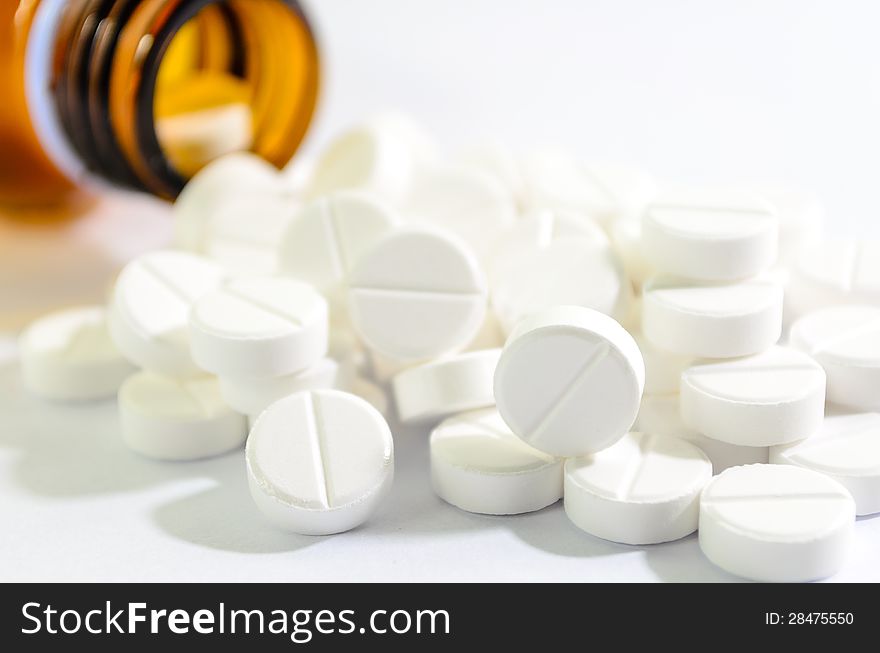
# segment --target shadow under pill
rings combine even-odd
[[[169,535],[193,544],[222,551],[259,554],[295,551],[321,542],[323,538],[297,535],[281,531],[266,520],[255,507],[248,488],[243,457],[243,452],[216,460],[215,473],[216,485],[206,490],[167,502],[154,510],[152,517],[157,526]]]

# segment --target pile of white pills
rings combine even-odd
[[[800,581],[832,576],[844,563],[855,532],[855,516],[880,512],[880,411],[880,358],[880,268],[871,243],[820,241],[822,208],[813,196],[788,190],[674,188],[637,169],[582,163],[564,151],[543,148],[523,157],[496,144],[443,160],[431,138],[405,117],[388,114],[354,127],[331,143],[298,186],[252,155],[230,154],[199,172],[175,204],[175,231],[172,246],[134,259],[121,271],[107,307],[79,307],[42,318],[21,335],[22,379],[31,392],[59,402],[118,397],[122,441],[141,455],[180,462],[241,449],[255,506],[280,528],[313,536],[355,529],[380,509],[394,477],[393,425],[421,424],[430,448],[430,477],[436,495],[458,509],[493,516],[538,511],[562,499],[570,522],[590,535],[626,545],[660,544],[698,533],[705,557],[729,573],[757,580]]]

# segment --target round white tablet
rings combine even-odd
[[[491,243],[487,257],[486,267],[491,286],[521,265],[524,259],[537,253],[551,245],[554,241],[575,238],[582,238],[590,240],[598,246],[609,246],[609,239],[598,223],[583,215],[571,212],[545,209],[532,212],[516,222],[497,236]]]
[[[644,384],[644,363],[635,341],[616,321],[594,310],[575,306],[559,306],[533,314],[521,321],[510,335],[497,365],[494,382],[494,393],[499,412],[514,433],[535,448],[557,456],[575,456],[596,452],[616,442],[628,431],[636,418]]]
[[[60,311],[44,316],[30,325],[22,334],[19,341],[20,361],[24,386],[32,393],[52,400],[81,400],[98,399],[115,395],[120,385],[135,369],[120,353],[111,341],[107,328],[105,309],[99,306],[83,306]]]
[[[129,263],[121,272],[116,282],[108,321],[110,334],[114,343],[124,356],[139,367],[165,375],[183,377],[203,374],[191,357],[188,327],[190,309],[198,299],[221,284],[223,277],[222,269],[215,263],[196,255],[174,251],[159,251],[146,254]]]
[[[812,471],[788,465],[749,465],[729,469],[711,480],[703,490],[700,506],[699,539],[702,551],[714,564],[735,575],[763,582],[799,582],[819,579],[834,575],[843,564],[849,552],[854,535],[855,505],[848,491],[836,481]]]
[[[539,510],[558,501],[563,495],[563,460],[530,447],[511,432],[495,409],[486,409],[462,414],[445,420],[432,431],[430,439],[431,465],[431,478],[434,491],[440,498],[461,509],[475,513],[497,515],[519,514]]]
[[[645,337],[658,348],[684,355],[709,358],[732,358],[761,352],[776,343],[782,332],[783,292],[781,285],[768,280],[756,279],[738,283],[720,285],[655,277],[645,285],[642,300],[642,331]]]
[[[133,450],[147,457],[165,460],[191,460],[213,456],[238,448],[244,443],[247,435],[247,422],[245,417],[235,412],[222,400],[217,381],[213,376],[178,380],[148,372],[140,372],[126,379],[119,391],[118,403],[123,441]]]
[[[790,333],[790,345],[809,354],[821,364],[827,375],[827,397],[829,401],[865,410],[880,410],[880,315],[880,308],[868,306],[842,306],[823,309],[808,314],[795,322]]]
[[[794,313],[799,316],[816,309],[843,304],[857,304],[880,305],[880,241],[861,239],[822,239],[802,250],[792,272],[787,299]]]
[[[730,467],[756,463],[767,463],[769,459],[769,448],[734,445],[710,438],[686,426],[681,418],[678,393],[669,395],[644,395],[634,429],[643,432],[666,437],[676,437],[692,443],[704,452],[712,462],[713,470],[716,475]]]
[[[255,278],[232,281],[204,296],[193,307],[190,319],[190,329],[193,358],[204,370],[227,377],[280,376],[305,370],[325,356],[328,346],[328,311],[326,301],[311,285],[296,280],[283,278]]]
[[[568,459],[565,464],[564,499],[566,513],[573,523],[591,535],[616,542],[635,545],[660,543],[679,539],[695,531],[698,525],[700,492],[712,476],[712,464],[703,452],[692,444],[680,439],[633,432],[628,434],[612,446],[590,456]]]
[[[475,168],[447,166],[430,168],[417,175],[401,207],[401,212],[407,220],[417,223],[449,229],[467,243],[478,256],[482,256],[497,236],[516,220],[516,207],[512,196],[502,184],[491,175]]]
[[[684,422],[693,429],[717,440],[744,446],[767,446],[786,443],[809,437],[820,428],[824,415],[825,391],[825,374],[822,368],[806,354],[784,347],[774,347],[764,352],[750,357],[716,363],[698,364],[683,371],[681,383],[681,411]]]
[[[527,209],[550,209],[572,210],[584,213],[607,227],[616,219],[639,214],[645,205],[656,194],[656,185],[652,177],[643,171],[633,168],[618,165],[581,163],[564,150],[545,146],[533,152],[522,161],[522,170],[525,186],[525,205]]]
[[[174,246],[197,253],[205,253],[205,245],[212,231],[213,217],[231,195],[257,197],[262,194],[274,194],[279,192],[282,184],[276,169],[262,158],[249,152],[237,152],[214,160],[199,171],[186,185],[174,203],[173,238]]]
[[[273,192],[243,189],[236,192],[226,192],[223,203],[212,211],[206,224],[201,247],[198,251],[220,264],[231,274],[238,276],[274,274],[278,267],[278,243],[297,213],[299,206],[297,201],[277,190]]]
[[[415,360],[431,358],[459,349],[470,341],[482,324],[486,309],[487,286],[483,273],[471,251],[458,239],[434,229],[411,227],[390,234],[361,256],[351,273],[349,296],[352,324],[359,335],[368,346],[386,356],[400,360]]]
[[[657,271],[686,278],[711,281],[731,281],[751,277],[770,267],[777,260],[779,224],[772,205],[751,194],[725,191],[688,190],[660,195],[646,207],[642,222],[642,238],[649,259]]]
[[[505,331],[509,333],[520,319],[533,312],[558,305],[576,305],[594,309],[622,321],[626,320],[632,307],[632,287],[625,275],[620,261],[611,249],[588,238],[579,237],[556,240],[545,247],[524,256],[517,265],[508,267],[505,274],[493,279],[491,298],[492,307]]]
[[[396,114],[383,114],[372,118],[348,130],[335,139],[324,151],[315,164],[309,189],[309,197],[316,198],[338,190],[353,189],[370,191],[389,201],[399,201],[404,197],[418,168],[434,158],[434,145],[418,126],[404,116]]]
[[[266,517],[284,529],[307,535],[325,535],[352,529],[367,520],[388,492],[393,478],[393,444],[390,429],[376,409],[359,397],[335,390],[298,392],[273,404],[257,418],[247,442],[246,454],[249,485],[253,499]]]
[[[454,355],[407,369],[394,377],[392,385],[399,418],[403,422],[434,419],[465,411],[494,405],[493,380],[501,349],[492,349]]]
[[[223,398],[235,411],[247,415],[257,415],[274,402],[288,395],[301,391],[333,388],[337,387],[340,365],[332,359],[325,357],[307,368],[293,374],[269,377],[219,377],[220,388]]]
[[[316,200],[304,208],[290,225],[283,237],[280,249],[280,272],[312,284],[335,306],[343,305],[350,271],[362,253],[390,231],[396,223],[396,217],[392,210],[367,193],[352,191],[341,191]]]
[[[789,445],[772,447],[770,451],[770,462],[800,466],[826,475],[841,483],[854,497],[857,515],[866,515],[880,512],[880,414],[873,413],[826,415],[821,429],[809,438]]]

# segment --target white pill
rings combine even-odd
[[[494,382],[494,393],[499,412],[513,432],[533,447],[557,456],[575,456],[596,452],[616,442],[628,431],[636,418],[644,384],[644,363],[635,341],[616,321],[598,312],[577,306],[559,306],[533,314],[521,321],[510,335],[497,365]]]
[[[564,493],[565,512],[573,523],[591,535],[623,544],[654,544],[679,539],[695,531],[698,525],[700,492],[712,476],[712,463],[700,449],[681,439],[634,432],[628,434],[612,446],[590,456],[568,459],[565,464]]]
[[[857,304],[880,305],[880,241],[861,239],[823,239],[802,250],[792,271],[787,298],[794,314],[799,316],[816,309],[843,304]]]
[[[417,360],[435,357],[464,347],[473,337],[481,326],[486,310],[487,285],[484,275],[472,253],[461,241],[438,230],[415,227],[410,227],[392,233],[363,254],[351,273],[349,294],[351,319],[357,333],[369,347],[388,357],[400,360]]]
[[[670,353],[655,346],[642,335],[634,335],[635,339],[642,355],[645,367],[645,384],[644,395],[665,394],[678,394],[680,385],[681,373],[693,363],[693,357]]]
[[[393,476],[393,441],[388,425],[376,409],[359,397],[335,390],[299,392],[274,403],[257,418],[247,442],[246,454],[249,485],[253,499],[263,514],[280,527],[300,534],[323,535],[349,530],[365,522],[376,509],[390,488]]]
[[[679,395],[644,395],[634,427],[635,430],[665,437],[677,437],[692,443],[703,451],[712,462],[714,474],[717,474],[730,467],[756,463],[767,463],[769,459],[769,448],[734,445],[710,438],[686,426],[681,417],[679,406]]]
[[[857,515],[867,515],[880,512],[880,414],[874,413],[828,415],[820,430],[809,438],[792,444],[770,448],[770,462],[800,466],[826,475],[841,483],[854,497]]]
[[[60,311],[44,316],[30,325],[19,338],[19,349],[23,383],[30,392],[52,400],[80,400],[99,399],[115,395],[121,383],[136,370],[121,354],[111,341],[107,328],[105,309],[99,306],[84,306]]]
[[[430,439],[431,479],[435,493],[445,501],[463,510],[475,513],[497,515],[519,514],[539,510],[558,501],[563,495],[563,460],[530,447],[511,432],[494,408],[465,413],[445,420],[432,431]]]
[[[644,206],[656,194],[656,184],[651,176],[638,169],[616,165],[583,164],[563,150],[544,146],[533,153],[522,162],[522,175],[525,181],[526,208],[531,210],[548,208],[581,212],[607,227],[616,219],[640,214]]]
[[[659,196],[646,207],[642,220],[642,236],[648,259],[659,272],[692,279],[711,281],[732,281],[753,276],[769,268],[776,260],[778,252],[778,220],[771,204],[757,197],[746,193],[700,190],[693,189]]]
[[[157,118],[154,123],[157,138],[165,154],[182,174],[186,174],[199,169],[206,163],[232,153],[248,150],[253,144],[253,113],[248,105],[242,102],[223,104],[207,108]]]
[[[139,372],[126,380],[120,388],[118,402],[123,440],[132,450],[147,457],[165,460],[192,460],[217,455],[240,447],[247,437],[247,422],[245,417],[235,412],[223,401],[216,378],[202,377],[182,380],[162,376],[149,372]]]
[[[278,243],[293,220],[299,207],[298,202],[279,192],[256,192],[249,189],[228,194],[221,206],[217,207],[210,216],[201,247],[198,251],[221,264],[229,273],[238,276],[275,274],[278,267]]]
[[[523,259],[538,253],[556,241],[574,238],[582,238],[590,240],[598,246],[609,246],[608,237],[599,225],[586,216],[568,211],[557,211],[546,209],[529,213],[498,235],[491,244],[486,261],[487,274],[491,287],[522,264]]]
[[[658,348],[684,355],[708,358],[729,358],[749,355],[763,351],[778,341],[782,331],[783,291],[779,284],[765,279],[757,279],[731,284],[712,284],[655,277],[645,285],[642,298],[642,331],[645,337]]]
[[[352,191],[341,191],[316,200],[304,208],[292,222],[283,237],[280,249],[280,266],[281,272],[312,284],[325,296],[334,308],[344,308],[349,273],[361,255],[393,228],[397,220],[392,210],[367,193]]]
[[[843,564],[849,552],[854,535],[855,505],[848,491],[834,480],[812,471],[788,465],[749,465],[729,469],[711,480],[703,490],[700,507],[699,538],[702,551],[714,564],[734,575],[765,582],[799,582],[819,579],[834,575]]]
[[[819,198],[812,193],[790,188],[772,187],[757,188],[755,192],[772,205],[779,219],[779,262],[783,264],[794,264],[801,251],[806,247],[816,242],[821,236],[825,210]]]
[[[501,349],[492,349],[454,355],[410,368],[395,376],[392,383],[399,418],[402,422],[435,419],[470,410],[494,405],[493,380]]]
[[[203,375],[191,357],[188,326],[190,310],[197,300],[220,285],[223,279],[223,271],[218,265],[206,259],[189,253],[172,251],[159,251],[146,254],[129,263],[118,277],[109,314],[109,330],[114,343],[126,358],[139,367],[165,375],[179,377]]]
[[[760,354],[735,360],[694,365],[683,372],[681,383],[681,414],[685,424],[711,438],[742,446],[767,446],[786,443],[809,437],[820,428],[824,415],[825,391],[825,374],[822,368],[806,354],[784,347],[774,347]]]
[[[254,153],[239,152],[216,159],[200,170],[186,185],[174,203],[173,240],[175,246],[197,253],[205,253],[205,245],[211,233],[213,217],[230,196],[239,195],[258,198],[261,194],[276,194],[281,186],[277,169]]]
[[[421,166],[435,158],[434,145],[419,127],[406,117],[396,114],[384,114],[373,117],[361,124],[353,127],[335,139],[324,151],[315,164],[309,190],[309,197],[316,198],[338,190],[354,189],[370,191],[389,201],[398,202],[404,197],[412,182],[413,177]]]
[[[632,286],[627,280],[621,263],[611,249],[588,238],[569,238],[558,240],[521,259],[518,265],[509,267],[504,275],[493,279],[491,299],[492,306],[504,330],[509,333],[520,319],[531,313],[557,305],[576,305],[594,309],[622,321],[626,320],[632,308]]]
[[[809,314],[795,322],[790,333],[790,342],[792,346],[809,354],[821,364],[827,375],[827,396],[829,401],[865,410],[880,410],[880,332],[880,308],[868,306],[842,306],[823,309]]]
[[[274,402],[288,395],[305,390],[327,389],[337,387],[340,367],[336,361],[325,357],[302,371],[293,374],[269,377],[241,377],[219,377],[220,388],[223,398],[235,411],[247,415],[257,415]]]
[[[401,209],[402,214],[414,223],[440,227],[451,231],[464,240],[478,256],[482,257],[495,238],[516,220],[516,206],[512,196],[500,182],[489,174],[474,168],[447,166],[431,168],[416,176]]]
[[[280,376],[305,370],[326,355],[328,346],[328,309],[325,299],[309,284],[288,278],[255,278],[232,281],[204,296],[193,307],[190,319],[190,329],[193,358],[203,369],[218,375],[231,377]]]

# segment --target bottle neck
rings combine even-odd
[[[74,183],[123,185],[171,198],[177,195],[189,176],[213,157],[234,149],[251,149],[279,167],[288,161],[306,132],[317,99],[318,61],[314,36],[296,0],[41,0],[33,19],[25,56],[25,89],[33,126],[42,146],[57,168]]]

